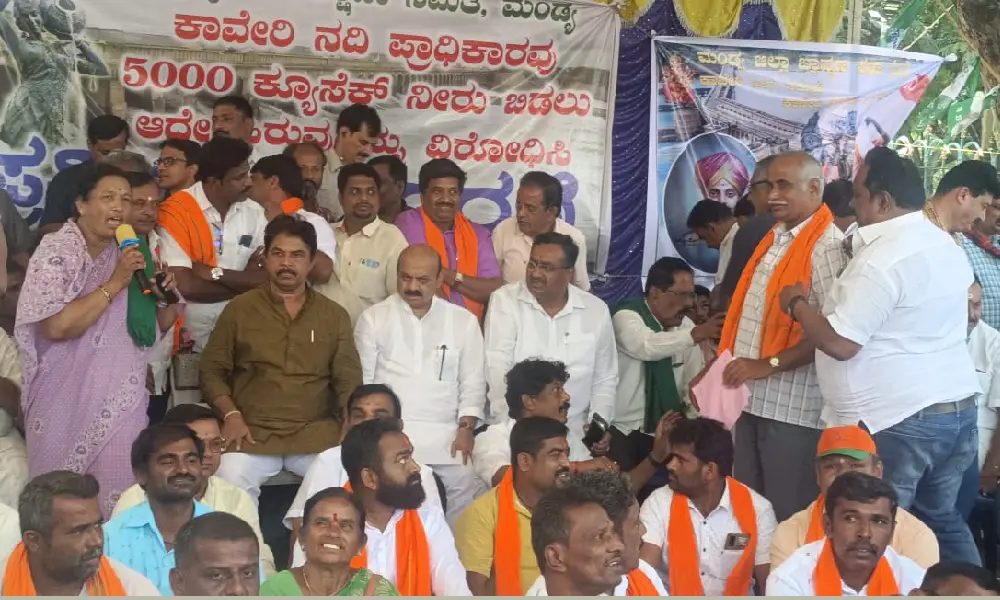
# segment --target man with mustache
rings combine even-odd
[[[396,224],[410,244],[427,244],[437,252],[443,264],[443,297],[453,303],[466,308],[482,321],[485,305],[492,293],[502,285],[499,265],[495,256],[489,231],[484,227],[469,220],[461,211],[461,197],[466,181],[466,174],[450,159],[433,159],[421,167],[419,177],[421,204],[419,209],[405,212],[397,217]]]
[[[838,477],[830,487],[826,496],[823,523],[825,538],[801,547],[768,577],[767,596],[882,596],[905,595],[920,586],[926,571],[909,559],[900,555],[890,546],[898,507],[898,498],[893,487],[881,479],[857,472],[848,472]]]
[[[288,214],[274,218],[265,229],[263,262],[267,283],[234,299],[223,312],[204,351],[200,365],[201,385],[204,398],[223,418],[223,435],[228,445],[218,473],[220,477],[247,491],[256,503],[262,484],[284,469],[303,477],[317,454],[335,445],[340,436],[340,415],[349,395],[361,382],[361,370],[348,315],[340,306],[314,291],[307,283],[318,249],[315,229],[311,224]]]
[[[284,519],[284,525],[292,531],[292,567],[301,567],[306,560],[301,547],[297,542],[302,522],[306,502],[315,494],[330,487],[346,487],[349,481],[342,459],[343,446],[335,446],[318,454],[310,466]],[[344,435],[356,425],[373,419],[384,418],[401,419],[401,407],[399,398],[392,389],[384,384],[362,384],[351,393],[345,409]],[[427,498],[421,506],[426,509],[436,508],[442,511],[442,492],[430,468],[420,464],[421,481]]]
[[[987,176],[968,189],[974,191],[981,186],[983,190],[992,189],[994,194],[982,218],[977,218],[971,227],[967,228],[960,237],[963,249],[972,267],[974,275],[982,285],[982,319],[986,324],[995,329],[1000,328],[1000,248],[997,244],[1000,231],[1000,191],[995,170],[991,181]],[[977,165],[977,170],[984,170]],[[942,178],[942,185],[947,181]]]
[[[342,110],[338,116],[336,126],[336,136],[332,148],[326,153],[325,170],[317,196],[318,204],[331,212],[335,219],[339,220],[344,213],[337,196],[336,182],[339,169],[345,165],[364,162],[370,155],[382,132],[382,121],[376,110],[367,104],[353,104]]]
[[[554,486],[561,485],[571,473],[566,425],[556,420],[543,417],[526,417],[513,425],[509,443],[511,462],[516,466],[508,470],[498,485],[472,503],[456,523],[455,534],[459,555],[466,569],[469,587],[476,596],[518,596],[524,594],[539,576],[531,545],[531,511],[542,495]]]
[[[337,246],[337,255],[334,267],[334,276],[327,284],[317,287],[318,291],[342,305],[348,311],[355,325],[362,312],[394,294],[397,290],[397,264],[400,253],[409,244],[396,226],[380,220],[380,186],[384,183],[374,167],[364,163],[344,165],[335,175],[345,218],[332,227]]]
[[[581,231],[560,218],[563,204],[563,191],[561,183],[552,175],[539,171],[533,171],[523,175],[516,195],[515,214],[499,223],[492,233],[493,249],[502,269],[502,278],[504,285],[525,280],[525,269],[534,239],[537,235],[553,231],[570,236],[580,249],[574,268],[573,284],[585,291],[591,290],[586,263],[587,257],[585,237]]]
[[[212,116],[213,136],[218,137],[227,137],[242,141],[249,145],[252,149],[248,159],[248,164],[251,168],[262,157],[257,148],[253,146],[252,137],[255,123],[253,108],[247,99],[238,95],[231,95],[217,99],[213,105]]]
[[[0,596],[159,596],[157,588],[143,575],[104,554],[103,521],[98,501],[99,485],[93,475],[81,475],[67,471],[54,471],[33,478],[21,493],[18,504],[21,538],[11,554],[0,556]]]
[[[290,144],[282,151],[282,155],[293,159],[300,169],[303,181],[303,186],[301,198],[307,211],[317,214],[330,223],[335,222],[336,218],[329,210],[319,205],[318,200],[318,193],[323,181],[327,162],[325,151],[314,141],[309,141]]]
[[[224,512],[213,512],[193,519],[183,526],[176,536],[175,551],[176,566],[170,572],[171,588],[175,596],[258,596],[261,582],[258,559],[260,546],[257,536],[247,523],[235,516]]]
[[[646,529],[640,555],[646,562],[668,575],[668,591],[674,596],[693,596],[748,595],[755,583],[762,588],[770,570],[768,554],[773,533],[777,525],[771,505],[765,498],[731,477],[733,461],[733,434],[716,421],[700,417],[678,422],[670,433],[669,484],[651,493],[641,507],[640,517]]]
[[[419,465],[413,460],[413,449],[398,419],[380,418],[357,424],[346,434],[342,446],[343,466],[349,477],[348,489],[360,499],[365,509],[366,520],[364,533],[367,538],[365,552],[351,564],[356,567],[365,567],[393,583],[401,596],[471,596],[465,577],[465,572],[455,548],[455,540],[439,508],[427,505]]]
[[[400,213],[411,209],[406,201],[406,190],[408,174],[408,167],[399,157],[389,154],[372,157],[367,164],[373,167],[378,174],[380,182],[379,189],[380,201],[379,216],[384,222],[394,224]]]
[[[1000,182],[995,168],[987,162],[976,160],[969,160],[960,163],[948,171],[941,180],[933,196],[929,198],[924,209],[926,216],[935,224],[955,236],[956,241],[961,243],[960,233],[969,231],[976,222],[984,221],[987,211],[995,200],[1000,200]]]
[[[204,445],[192,430],[182,425],[155,425],[141,432],[133,443],[131,461],[133,472],[139,485],[146,492],[146,501],[112,518],[104,527],[104,545],[107,555],[141,573],[156,585],[162,595],[171,595],[169,572],[174,565],[173,544],[178,531],[193,518],[209,513],[212,509],[194,499],[203,485],[202,464]]]
[[[403,250],[398,259],[397,293],[362,313],[354,333],[366,383],[384,382],[400,394],[404,422],[417,459],[433,469],[446,487],[448,521],[451,525],[483,490],[472,467],[475,428],[484,420],[486,392],[483,343],[478,321],[470,312],[437,296],[444,276],[440,257],[429,245],[413,245]]]

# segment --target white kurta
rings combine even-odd
[[[355,340],[362,364],[364,383],[386,383],[399,395],[406,432],[414,447],[415,456],[419,462],[431,465],[462,464],[461,453],[452,458],[451,449],[461,417],[483,419],[486,393],[483,340],[476,317],[466,309],[434,296],[429,311],[421,318],[416,317],[398,293],[393,295],[362,313],[355,330]]]

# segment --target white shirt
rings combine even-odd
[[[109,562],[122,585],[127,596],[147,597],[152,596],[162,596],[154,584],[142,574],[113,559],[108,557]],[[2,588],[4,576],[6,569],[8,556],[0,555],[0,588]],[[90,596],[85,584],[77,596]]]
[[[311,464],[283,521],[287,529],[293,529],[293,520],[303,518],[306,501],[318,492],[331,487],[345,487],[350,479],[343,467],[341,447],[335,446],[318,454]],[[431,469],[425,465],[420,465],[421,479],[426,496],[423,506],[441,511],[441,497]],[[302,566],[306,560],[300,546],[295,544],[293,550],[293,559],[292,566]]]
[[[630,310],[619,310],[612,318],[617,347],[618,371],[617,401],[614,424],[625,433],[643,429],[646,405],[646,393],[645,362],[661,360],[672,357],[675,384],[682,402],[687,402],[689,383],[698,375],[705,363],[703,351],[694,341],[691,334],[695,324],[685,317],[680,326],[657,332],[649,328],[637,312]]]
[[[967,347],[974,365],[981,390],[978,402],[978,413],[979,467],[981,471],[991,445],[993,436],[997,427],[998,417],[997,411],[1000,406],[1000,348],[1000,332],[980,320],[967,338]]]
[[[223,269],[240,271],[244,270],[252,254],[264,244],[263,236],[267,220],[261,206],[254,201],[246,200],[235,203],[228,210],[224,221],[219,213],[209,202],[200,181],[187,190],[196,199],[215,237],[221,229],[221,242],[216,238],[217,265]],[[210,304],[188,303],[185,309],[184,328],[193,338],[195,351],[200,352],[206,344],[218,318],[228,302],[224,301]],[[166,231],[158,228],[161,259],[171,267],[191,268],[192,260]]]
[[[0,559],[5,559],[13,550],[21,540],[22,537],[19,525],[19,515],[16,509],[0,502]]]
[[[492,424],[483,432],[476,436],[472,457],[474,470],[477,476],[489,487],[493,487],[493,477],[502,467],[511,465],[510,435],[516,420],[507,417],[497,423]],[[569,460],[573,462],[580,462],[589,460],[593,458],[589,450],[583,444],[580,433],[570,430],[567,436],[567,440],[569,447]]]
[[[549,317],[522,282],[505,285],[493,293],[490,299],[485,322],[486,364],[491,417],[497,422],[508,414],[505,397],[507,372],[517,363],[530,357],[564,362],[571,377],[564,387],[571,397],[568,426],[582,434],[593,413],[597,413],[610,423],[615,419],[618,368],[614,334],[609,311],[605,302],[574,286],[568,286],[568,302],[555,317]]]
[[[720,244],[718,266],[714,278],[714,284],[719,285],[722,281],[729,263],[731,259],[733,242],[735,238],[736,234],[739,230],[739,225],[735,222],[724,237]]]
[[[477,318],[468,310],[433,296],[430,308],[422,318],[417,317],[398,293],[393,295],[362,313],[355,330],[355,343],[360,357],[364,384],[383,383],[390,386],[400,397],[403,421],[417,460],[430,465],[462,463],[462,453],[450,454],[461,417],[484,418],[486,386],[484,375],[483,339]]]
[[[328,256],[332,261],[336,261],[337,246],[332,227],[324,218],[314,213],[301,209],[295,212],[295,215],[313,225],[316,232],[317,240],[317,249]]]
[[[814,572],[826,540],[824,539],[800,547],[783,563],[769,574],[766,586],[766,596],[803,596],[812,597],[816,596],[815,589]],[[898,554],[891,546],[887,546],[884,555],[894,575],[900,594],[904,596],[921,585],[926,571],[910,559]],[[861,590],[854,590],[842,581],[842,596],[866,596],[867,585]]]
[[[492,232],[492,240],[495,254],[501,267],[502,281],[506,284],[524,281],[526,277],[526,269],[534,239],[524,234],[518,227],[516,216],[511,216],[499,223]],[[587,254],[585,237],[581,231],[560,218],[556,218],[553,232],[570,236],[580,250],[574,268],[573,284],[585,291],[591,291],[586,262]]]
[[[706,596],[722,596],[729,576],[742,556],[743,549],[725,549],[727,535],[743,533],[732,510],[730,491],[727,485],[719,504],[707,517],[701,514],[689,498],[688,505],[698,547],[701,551],[699,559],[702,583]],[[654,491],[641,506],[640,518],[647,530],[642,542],[661,547],[662,571],[669,572],[668,546],[671,505],[674,492],[670,487],[666,486]],[[769,553],[773,534],[777,526],[776,518],[770,502],[751,489],[750,493],[757,521],[758,539],[756,544],[754,566],[770,563]]]
[[[251,145],[251,153],[248,159],[248,165],[251,169],[260,159],[265,157],[258,147],[259,146]]]
[[[981,391],[966,346],[968,289],[974,278],[968,259],[951,236],[929,221],[921,210],[880,223],[860,227],[851,239],[856,250],[840,278],[834,284],[822,309],[836,333],[863,347],[851,360],[839,361],[817,350],[816,370],[824,401],[823,419],[828,426],[855,425],[862,420],[873,434],[892,426],[934,404],[961,400]]]
[[[29,474],[26,443],[15,426],[13,417],[4,410],[0,410],[0,475],[0,505],[5,505],[16,510],[20,493],[30,479]],[[6,378],[20,388],[22,381],[18,347],[13,339],[0,328],[0,378]],[[4,556],[0,547],[0,557]],[[20,532],[16,535],[20,538]]]
[[[661,578],[649,564],[640,559],[638,569],[648,577],[660,596],[669,596],[663,585]],[[544,576],[539,576],[526,593],[525,596],[548,596],[547,589]],[[613,596],[627,596],[628,584],[628,580],[627,576],[623,576],[621,582],[616,586]],[[607,594],[600,594],[600,596],[607,596]]]

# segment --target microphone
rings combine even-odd
[[[122,250],[132,246],[138,246],[140,241],[132,226],[126,224],[118,226],[115,232],[115,238],[119,245],[119,249]],[[149,295],[153,293],[153,285],[150,281],[144,269],[139,269],[134,272],[134,277],[140,285],[143,295]],[[174,290],[164,290],[159,280],[157,280],[157,285],[167,304],[175,304],[181,300]]]

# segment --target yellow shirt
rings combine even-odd
[[[499,504],[497,487],[493,487],[489,492],[475,500],[463,513],[456,523],[454,531],[457,549],[461,562],[467,571],[480,574],[490,578],[490,594],[495,590],[493,570],[495,535],[498,518]],[[520,554],[520,572],[522,593],[526,592],[540,575],[531,542],[531,514],[515,496],[515,506],[518,516],[519,532],[521,548]]]
[[[890,544],[900,555],[910,559],[925,569],[939,562],[939,549],[937,539],[929,527],[909,512],[899,507],[896,516],[896,527]],[[806,508],[779,524],[773,535],[770,553],[770,563],[772,572],[792,555],[800,546],[804,547],[815,501]]]

